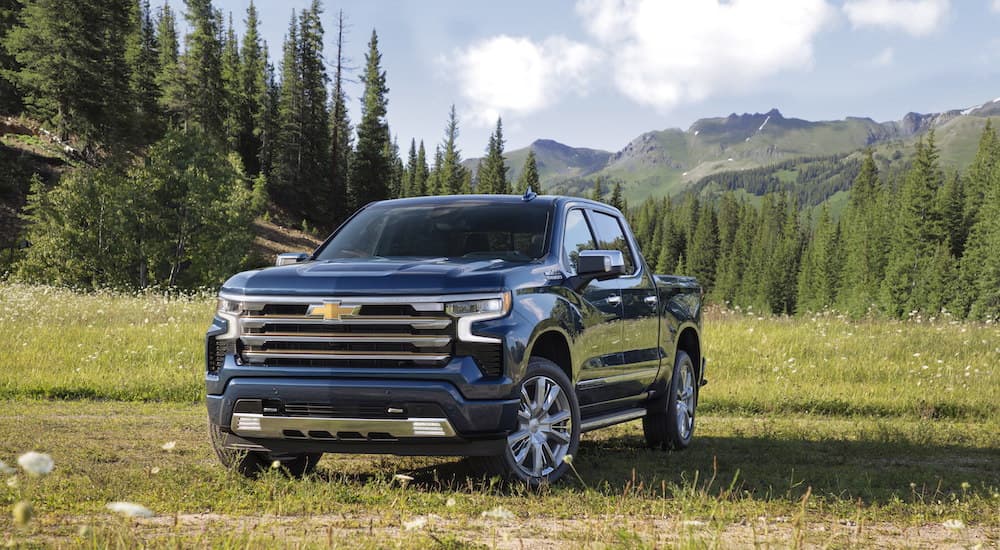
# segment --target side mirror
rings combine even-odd
[[[277,255],[275,265],[277,266],[281,266],[299,263],[308,259],[309,255],[305,253],[300,252],[298,253],[283,253]]]
[[[577,264],[577,276],[591,280],[605,280],[615,278],[624,274],[625,268],[624,256],[621,251],[613,250],[584,250],[579,253]]]

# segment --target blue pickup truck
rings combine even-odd
[[[653,447],[683,450],[692,441],[699,390],[706,382],[701,338],[702,290],[693,278],[652,274],[621,212],[607,205],[574,197],[537,196],[530,192],[524,196],[474,195],[401,199],[372,203],[359,210],[311,254],[281,254],[275,267],[239,273],[224,283],[206,342],[206,383],[211,442],[222,463],[251,476],[277,461],[297,476],[312,470],[324,452],[470,456],[488,473],[532,485],[554,481],[564,474],[583,432],[642,418],[646,442]]]

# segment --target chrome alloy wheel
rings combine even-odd
[[[508,447],[514,461],[522,472],[528,476],[538,478],[548,475],[561,465],[570,447],[572,428],[572,417],[569,399],[557,382],[546,376],[541,375],[531,377],[522,384],[521,391],[520,408],[518,414],[519,428],[508,437]]]
[[[675,417],[677,425],[677,434],[683,439],[688,439],[691,435],[694,423],[695,401],[695,379],[693,370],[690,364],[686,363],[681,366],[678,375],[680,377],[676,386],[675,410]]]

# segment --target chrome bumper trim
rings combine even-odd
[[[244,334],[240,337],[244,344],[252,346],[264,345],[269,342],[302,343],[359,343],[363,344],[376,343],[398,343],[411,344],[417,347],[440,347],[451,343],[451,336],[441,336],[374,334],[376,335],[360,334],[284,334],[268,333],[266,334]]]
[[[368,419],[354,418],[327,418],[268,416],[252,413],[233,413],[230,429],[237,435],[244,437],[278,439],[358,440],[357,434],[366,439],[373,433],[381,435],[388,434],[393,438],[416,437],[455,437],[455,432],[449,421],[445,418]],[[285,435],[286,430],[297,431],[303,435],[290,437]],[[310,432],[323,432],[323,435],[317,436]],[[348,433],[346,437],[338,434]]]

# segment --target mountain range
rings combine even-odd
[[[810,121],[784,116],[777,108],[764,113],[731,114],[724,117],[699,119],[686,130],[673,128],[642,133],[616,152],[574,147],[547,139],[536,140],[530,146],[505,153],[510,179],[515,182],[522,168],[529,149],[534,151],[544,192],[580,195],[588,194],[598,178],[610,182],[621,182],[627,199],[634,202],[652,196],[672,195],[690,189],[712,189],[708,184],[715,174],[745,171],[781,164],[785,170],[795,167],[797,158],[805,164],[815,159],[831,157],[847,164],[866,148],[873,148],[885,167],[905,162],[912,153],[914,143],[933,128],[945,169],[962,169],[972,160],[986,119],[994,117],[994,126],[1000,125],[1000,97],[979,105],[937,113],[908,113],[899,120],[884,122],[862,117],[853,117],[832,121]],[[468,159],[465,165],[475,170],[479,159]]]

